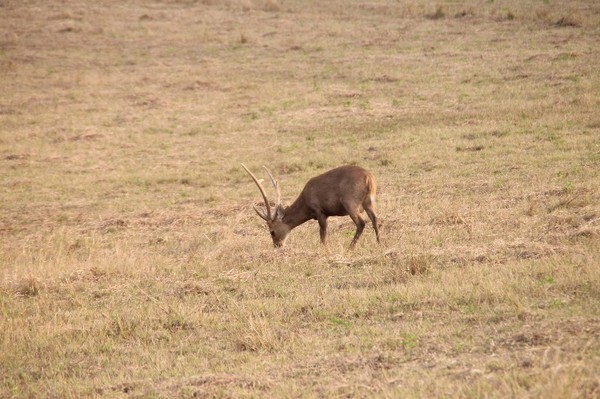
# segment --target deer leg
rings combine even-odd
[[[372,223],[376,236],[377,242],[380,243],[379,233],[378,226],[377,217],[370,203],[366,206],[364,206],[365,211],[367,214]]]
[[[357,228],[355,235],[351,243],[350,248],[354,248],[355,245],[357,241],[361,235],[363,231],[365,226],[365,222],[364,221],[357,212],[351,212],[353,213],[349,213],[349,215],[355,224],[356,224]]]
[[[319,214],[317,217],[320,229],[320,235],[321,243],[326,246],[327,226],[327,218],[324,214]]]

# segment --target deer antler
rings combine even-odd
[[[268,174],[275,189],[276,189],[277,197],[276,204],[276,208],[280,206],[281,204],[281,194],[277,179],[276,181],[273,176],[267,167],[263,165],[263,168]]]
[[[254,181],[258,187],[262,195],[266,209],[266,215],[263,211],[262,213],[255,205],[254,208],[258,215],[264,219],[264,220],[268,221],[272,220],[271,208],[264,189],[259,181],[251,171],[242,163],[241,164],[242,166],[251,177]]]

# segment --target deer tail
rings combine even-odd
[[[372,207],[373,209],[375,208],[376,198],[377,185],[374,176],[370,173],[368,173],[366,177],[366,183],[368,192],[368,196]]]

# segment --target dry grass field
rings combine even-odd
[[[0,398],[175,397],[600,398],[600,3],[594,0],[317,1],[313,0],[0,0]],[[290,204],[309,178],[341,164],[362,164],[378,178],[382,244],[378,246],[369,224],[355,251],[347,249],[355,228],[349,218],[331,218],[328,248],[321,248],[316,220],[294,229],[285,249],[274,250],[264,222],[251,209],[262,200],[239,162],[259,173],[263,163],[279,178],[285,203]]]

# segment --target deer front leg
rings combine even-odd
[[[321,244],[326,245],[327,225],[327,218],[325,215],[321,214],[317,216],[317,218],[320,229],[320,234]]]

